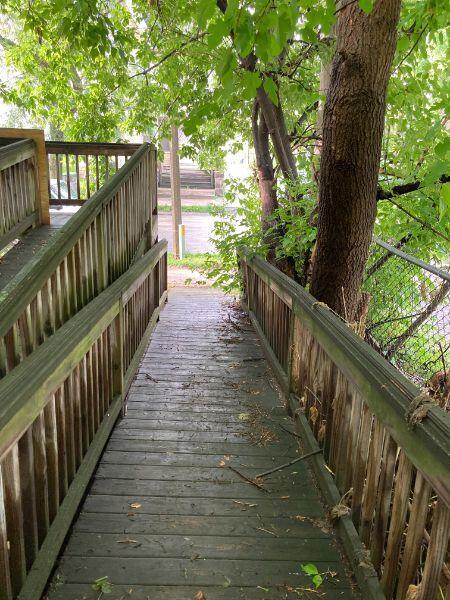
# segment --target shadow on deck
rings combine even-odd
[[[95,599],[100,594],[91,588],[97,579],[105,576],[113,584],[113,596],[135,599],[194,599],[199,591],[208,599],[297,598],[314,585],[302,571],[301,564],[314,563],[325,579],[319,590],[329,598],[355,598],[340,552],[305,460],[263,478],[258,486],[245,481],[301,455],[296,436],[286,433],[293,430],[252,326],[228,297],[209,289],[173,289],[128,395],[127,416],[119,420],[108,443],[51,585],[49,596],[51,600]]]

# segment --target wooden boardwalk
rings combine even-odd
[[[249,478],[292,459],[300,454],[296,438],[284,430],[293,428],[285,413],[256,336],[250,325],[224,295],[209,289],[173,289],[129,395],[127,416],[117,423],[55,573],[48,594],[50,600],[88,600],[102,598],[141,600],[234,600],[314,598],[358,598],[305,461],[264,478],[261,489],[247,482],[239,473]],[[302,573],[301,564],[314,563],[325,578],[316,594],[310,578]],[[104,576],[113,584],[112,593],[104,596],[91,585]]]

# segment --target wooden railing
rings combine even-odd
[[[358,336],[352,329],[301,287],[263,260],[252,256],[244,249],[240,253],[246,305],[279,380],[288,398],[288,406],[302,435],[306,452],[321,447],[324,453],[310,459],[327,502],[336,509],[332,512],[338,519],[337,524],[365,597],[426,600],[448,597],[450,573],[445,563],[450,531],[450,416],[444,412]]]
[[[39,203],[36,156],[36,149],[34,141],[29,139],[16,141],[10,140],[9,144],[0,147],[0,250],[4,248],[29,228],[34,226],[40,222]]]
[[[88,143],[56,142],[49,141],[45,143],[48,158],[49,176],[49,195],[51,205],[81,205],[105,184],[107,180],[119,170],[139,148],[139,144]]]
[[[159,242],[114,282],[64,324],[0,382],[0,599],[36,600],[40,598],[76,511],[108,436],[121,409],[130,383],[167,296],[167,242]]]
[[[156,173],[156,161],[155,148],[145,143],[133,155],[50,240],[36,256],[2,292],[0,298],[0,378],[10,372],[74,315],[129,268],[131,264],[155,243],[157,238]]]
[[[48,175],[44,130],[34,129],[0,128],[0,250],[30,227],[36,224],[49,224]]]

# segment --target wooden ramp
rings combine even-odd
[[[50,212],[50,225],[40,225],[28,230],[19,236],[18,240],[15,244],[5,255],[0,258],[0,290],[3,290],[16,275],[29,263],[55,232],[59,230],[70,218],[73,213],[55,210]]]
[[[245,480],[300,456],[297,439],[285,430],[292,430],[253,328],[226,296],[209,289],[173,289],[129,394],[127,416],[116,424],[48,591],[49,600],[97,599],[102,598],[141,600],[235,600],[309,598],[345,599],[359,596],[350,577],[305,460],[262,479],[261,489]],[[300,566],[313,563],[325,580],[317,591]],[[105,577],[113,584],[112,593],[105,596],[92,588],[95,581]]]

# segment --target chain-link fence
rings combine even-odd
[[[369,311],[366,326],[367,340],[382,354],[419,385],[437,386],[442,379],[446,382],[445,374],[450,365],[450,276],[448,272],[428,264],[375,237],[367,265],[364,288],[370,295]],[[437,381],[433,382],[433,376]]]

